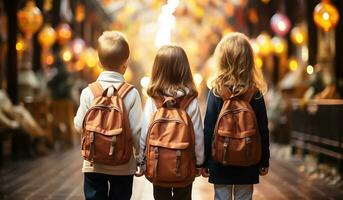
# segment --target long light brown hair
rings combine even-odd
[[[187,56],[185,52],[181,47],[173,45],[165,45],[160,48],[156,54],[152,70],[150,85],[147,90],[148,95],[150,96],[165,95],[167,91],[176,97],[176,91],[181,91],[195,95],[197,95],[197,91],[193,79],[192,74]]]
[[[215,50],[214,57],[216,61],[216,64],[219,70],[219,74],[213,83],[213,88],[215,95],[220,95],[224,88],[228,87],[232,88],[237,95],[245,93],[250,88],[255,87],[260,90],[262,94],[266,92],[267,86],[260,70],[256,68],[254,60],[254,56],[253,51],[248,39],[244,34],[240,33],[229,33],[228,35],[224,36],[218,44]]]

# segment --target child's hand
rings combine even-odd
[[[145,167],[142,165],[137,165],[135,174],[133,174],[137,177],[140,177],[144,175],[144,171]]]
[[[207,168],[203,168],[201,173],[203,177],[209,177],[210,176],[209,169]]]
[[[260,175],[263,176],[264,176],[268,174],[268,169],[270,168],[266,167],[261,167],[260,170]]]

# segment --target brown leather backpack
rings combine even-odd
[[[94,96],[94,99],[89,109],[85,115],[83,123],[83,131],[81,139],[81,150],[83,158],[91,163],[111,165],[113,166],[127,163],[132,155],[133,148],[130,127],[128,118],[128,114],[124,106],[123,100],[125,96],[134,86],[124,83],[117,89],[112,86],[114,91],[113,96],[107,97],[108,88],[103,90],[99,82],[95,82],[89,85],[89,86]]]
[[[216,123],[214,131],[214,138],[212,144],[212,156],[213,160],[224,165],[239,166],[250,166],[258,163],[261,158],[261,141],[256,116],[254,111],[250,104],[251,100],[255,94],[256,89],[250,89],[245,94],[237,96],[233,94],[227,89],[220,95],[224,102]]]
[[[148,131],[145,151],[146,163],[146,170],[145,175],[147,179],[155,185],[166,187],[183,187],[191,184],[194,180],[196,172],[195,143],[195,136],[192,122],[186,111],[186,108],[196,96],[185,96],[176,99],[171,97],[167,97],[163,99],[158,98],[154,98],[154,100],[157,110],[153,116]]]

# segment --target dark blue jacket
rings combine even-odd
[[[246,167],[236,166],[224,166],[218,163],[213,162],[211,158],[211,148],[212,138],[216,122],[221,109],[223,104],[223,100],[219,97],[216,97],[211,89],[208,95],[206,112],[204,121],[205,147],[205,167],[209,167],[210,173],[209,182],[216,184],[255,184],[259,182],[259,171],[260,167],[269,167],[269,160],[270,156],[269,147],[269,137],[268,122],[264,100],[261,94],[257,93],[250,103],[255,112],[259,128],[259,132],[261,135],[262,151],[262,155],[261,162],[256,165]]]

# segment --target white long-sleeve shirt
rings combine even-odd
[[[98,164],[94,163],[92,167],[89,162],[84,160],[82,171],[85,172],[92,172],[108,174],[113,175],[131,175],[135,173],[136,169],[136,163],[135,156],[139,157],[138,156],[139,150],[139,143],[141,128],[141,120],[142,114],[141,99],[137,89],[133,88],[125,97],[124,100],[124,105],[128,113],[129,117],[129,121],[133,142],[134,148],[134,152],[129,162],[126,164],[118,166],[113,166]],[[74,119],[74,124],[76,128],[80,130],[82,127],[83,120],[87,111],[89,108],[94,98],[94,97],[89,87],[82,90],[80,98],[80,104]],[[97,80],[101,85],[103,89],[105,89],[111,86],[118,88],[125,80],[122,74],[112,71],[103,71],[99,76]]]
[[[195,148],[196,160],[196,164],[199,165],[203,164],[204,160],[204,139],[203,128],[200,110],[198,100],[195,98],[190,104],[186,110],[186,111],[190,117],[194,127],[195,139]],[[140,157],[143,158],[145,149],[146,143],[147,132],[150,124],[151,119],[153,115],[157,110],[156,106],[152,98],[148,97],[144,108],[143,115],[141,134],[140,141]],[[178,97],[180,95],[179,91],[178,93]]]

